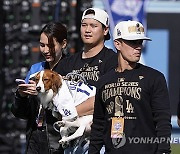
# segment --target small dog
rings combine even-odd
[[[62,138],[59,142],[65,148],[67,147],[70,141],[76,139],[84,134],[84,132],[90,132],[91,128],[92,120],[93,116],[91,115],[84,116],[80,117],[78,117],[77,112],[75,107],[84,101],[93,96],[95,96],[96,88],[92,86],[89,86],[81,82],[79,82],[69,81],[64,79],[57,73],[53,71],[49,70],[43,70],[36,74],[35,76],[36,88],[38,92],[38,96],[43,107],[43,108],[47,108],[52,110],[53,112],[55,107],[57,110],[61,115],[62,117],[62,121],[57,121],[53,126],[57,125],[60,127],[60,131],[59,131]],[[69,136],[70,133],[74,133],[73,134]],[[52,115],[56,116],[56,113]]]
[[[49,70],[43,70],[36,74],[35,79],[36,85],[36,89],[38,93],[38,97],[40,100],[40,102],[44,109],[45,108],[52,109],[53,107],[52,101],[54,96],[57,94],[59,89],[62,85],[62,77],[57,73],[53,71]]]

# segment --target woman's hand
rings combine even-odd
[[[19,84],[18,87],[18,91],[20,95],[20,96],[25,97],[27,97],[29,95],[37,95],[38,94],[36,88],[36,82],[32,80],[31,81],[30,79],[28,84]]]

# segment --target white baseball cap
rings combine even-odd
[[[107,13],[105,13],[107,12],[103,10],[98,8],[90,8],[86,9],[83,13],[81,22],[83,19],[89,18],[94,19],[100,22],[107,27],[109,26],[109,17]]]
[[[113,38],[113,40],[121,38],[125,40],[151,40],[151,39],[145,36],[144,28],[142,24],[140,22],[136,21],[132,21],[128,20],[129,21],[122,21],[117,24],[114,29]]]
[[[89,8],[87,9],[86,9],[83,13],[81,21],[81,23],[83,19],[94,19],[98,21],[104,25],[105,27],[109,27],[109,16],[106,11],[103,10],[98,8]],[[109,40],[110,39],[110,35],[108,31],[108,34],[105,36],[105,40]]]

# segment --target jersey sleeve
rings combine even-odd
[[[30,78],[34,77],[38,72],[45,69],[45,62],[44,61],[42,62],[37,63],[33,65],[32,65],[26,76],[25,81],[27,83],[28,83]]]
[[[170,104],[168,92],[166,81],[164,76],[162,74],[155,78],[151,91],[152,95],[151,96],[151,103],[152,109],[153,119],[155,126],[157,137],[165,139],[164,142],[159,143],[158,146],[157,153],[169,153],[170,151],[170,140],[169,140],[171,136],[171,119],[170,108]]]

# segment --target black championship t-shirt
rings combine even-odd
[[[69,57],[65,58],[62,60],[61,60],[56,69],[56,71],[60,74],[64,76],[71,72],[81,74],[87,81],[90,85],[92,85],[96,86],[96,83],[102,75],[114,68],[117,67],[118,59],[117,53],[116,53],[111,49],[105,47],[95,56],[90,58],[82,59],[82,52],[76,53],[76,54]]]
[[[98,148],[99,150],[104,143],[106,146],[106,152],[109,154],[115,154],[124,153],[131,154],[133,148],[133,153],[137,154],[146,152],[146,154],[151,154],[156,152],[159,150],[163,150],[163,152],[169,152],[170,143],[165,141],[158,145],[155,139],[159,137],[170,137],[171,128],[170,121],[170,105],[168,96],[168,92],[165,79],[162,73],[151,68],[145,66],[141,64],[137,64],[137,67],[132,70],[126,70],[123,72],[119,72],[112,70],[105,75],[98,81],[97,88],[96,98],[94,110],[93,122],[91,132],[91,138],[90,153],[96,153]],[[124,143],[117,140],[112,140],[111,128],[115,126],[112,124],[112,117],[117,117],[121,118],[125,122],[119,121],[118,125],[116,125],[116,129],[122,127],[124,136]],[[143,142],[133,143],[133,139],[139,139],[143,137],[149,144],[140,144]],[[148,140],[155,141],[149,143]]]

